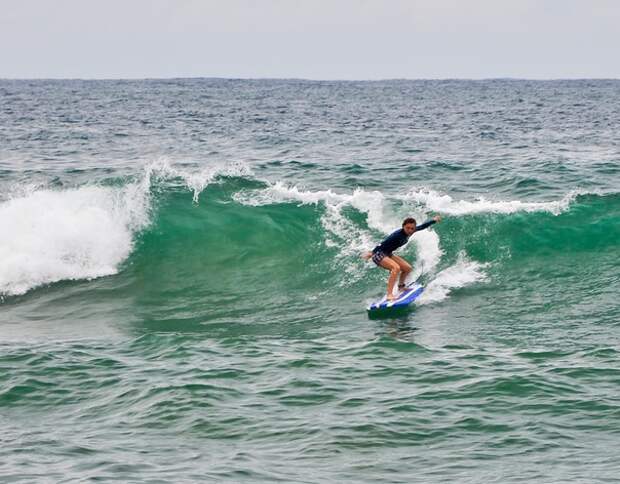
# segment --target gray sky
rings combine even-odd
[[[522,78],[620,78],[620,0],[214,0],[0,0],[0,78],[95,78],[208,77],[344,79],[517,77]]]

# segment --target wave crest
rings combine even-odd
[[[150,204],[148,194],[142,183],[135,183],[121,188],[90,186],[60,191],[40,190],[18,198],[14,198],[0,205],[0,264],[0,295],[20,295],[37,286],[62,280],[88,279],[117,273],[119,264],[126,260],[132,249],[134,232],[148,225]]]
[[[507,201],[494,201],[488,200],[481,196],[474,201],[460,200],[455,200],[447,194],[442,195],[435,191],[428,189],[418,189],[409,192],[403,196],[403,200],[413,202],[422,206],[427,210],[452,215],[463,215],[487,213],[508,214],[519,212],[547,212],[557,215],[568,209],[571,202],[583,192],[575,190],[570,192],[560,200],[547,202],[525,202],[517,200]]]

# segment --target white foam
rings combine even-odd
[[[417,204],[422,206],[425,210],[435,212],[452,215],[462,215],[484,213],[497,213],[508,214],[522,211],[529,212],[534,212],[545,211],[556,215],[568,209],[569,205],[581,192],[577,191],[573,191],[569,193],[560,200],[547,202],[523,202],[518,200],[508,201],[495,201],[487,200],[481,196],[474,201],[460,200],[455,200],[450,196],[446,194],[442,195],[435,191],[427,189],[419,189],[417,190],[412,190],[401,198],[406,201],[412,201]]]
[[[474,283],[484,281],[487,277],[483,269],[489,265],[474,261],[470,261],[464,253],[460,253],[455,264],[439,272],[434,279],[427,284],[424,291],[417,301],[417,305],[422,305],[437,302],[446,299],[453,289],[465,287]]]
[[[353,195],[341,194],[336,193],[331,190],[321,190],[317,191],[305,190],[301,190],[296,186],[288,186],[281,182],[276,182],[261,190],[243,191],[236,193],[234,197],[237,201],[246,205],[255,206],[266,205],[284,202],[297,202],[301,204],[317,204],[321,202],[336,204],[350,201]]]
[[[0,294],[7,295],[23,294],[34,287],[62,280],[89,279],[116,273],[119,266],[131,252],[134,234],[149,222],[149,206],[148,187],[144,181],[120,188],[93,186],[58,191],[45,189],[36,190],[0,204]]]
[[[434,231],[425,230],[417,233],[411,240],[415,243],[416,251],[416,260],[413,271],[409,280],[416,280],[420,275],[432,272],[440,261],[443,251],[440,246],[440,240],[438,234]]]

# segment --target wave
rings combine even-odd
[[[116,274],[132,252],[138,234],[150,225],[153,214],[154,198],[159,184],[166,181],[168,189],[174,180],[180,180],[182,185],[193,192],[193,201],[197,204],[199,194],[219,176],[231,176],[250,173],[247,168],[239,164],[193,171],[171,166],[166,160],[161,160],[146,165],[138,178],[120,186],[91,185],[60,189],[46,187],[42,182],[13,185],[6,192],[6,199],[0,202],[0,295],[20,295],[36,287],[64,280],[90,279]]]
[[[131,184],[121,188],[90,186],[60,191],[42,189],[21,197],[12,199],[0,206],[0,294],[19,295],[36,286],[62,280],[95,278],[116,273],[118,267],[128,256],[132,249],[133,233],[146,225],[149,219],[149,202],[139,184]]]
[[[506,214],[511,214],[519,212],[548,212],[557,215],[568,209],[569,205],[579,195],[589,193],[584,191],[574,190],[565,195],[561,200],[546,202],[524,202],[519,200],[503,201],[490,201],[481,196],[474,201],[462,200],[455,200],[447,194],[441,194],[433,190],[423,188],[416,190],[412,190],[403,197],[404,200],[411,201],[422,206],[428,210],[456,216],[487,213]]]
[[[413,280],[425,275],[427,287],[420,304],[443,300],[455,289],[488,280],[486,271],[492,263],[507,255],[535,254],[547,247],[575,240],[575,249],[592,243],[591,227],[567,238],[565,230],[579,231],[579,222],[573,219],[583,215],[580,207],[571,213],[571,206],[580,198],[587,207],[586,212],[598,211],[617,195],[596,194],[580,191],[571,191],[559,200],[544,202],[526,202],[518,200],[491,201],[481,197],[475,200],[455,200],[450,196],[425,188],[414,190],[404,195],[389,196],[377,191],[365,191],[359,188],[348,194],[337,193],[331,190],[305,190],[277,182],[259,189],[241,191],[233,195],[235,200],[245,205],[256,206],[285,204],[322,206],[321,222],[325,232],[326,244],[340,249],[335,262],[341,261],[349,283],[364,278],[369,264],[361,263],[355,256],[374,247],[381,238],[397,228],[405,217],[413,216],[421,222],[436,213],[448,216],[442,229],[418,232],[409,245],[415,249]],[[618,223],[608,236],[596,233],[598,242],[618,240]],[[540,216],[556,218],[563,214],[567,217],[552,221]]]
[[[133,178],[71,188],[23,187],[0,204],[0,295],[21,295],[36,287],[64,280],[90,279],[119,273],[131,257],[140,257],[148,267],[150,258],[162,253],[179,260],[194,250],[216,255],[229,266],[234,261],[256,271],[281,264],[293,265],[308,252],[312,271],[329,272],[335,285],[347,286],[382,279],[384,274],[368,272],[372,265],[359,257],[401,224],[403,217],[413,216],[422,221],[436,212],[447,215],[441,226],[417,233],[403,253],[415,262],[413,278],[424,276],[428,286],[420,305],[446,298],[454,289],[488,280],[487,268],[506,254],[510,257],[534,253],[558,243],[572,250],[590,244],[613,244],[619,235],[617,217],[611,227],[590,226],[580,232],[577,219],[617,215],[617,195],[569,193],[559,200],[546,202],[459,200],[426,188],[395,195],[359,188],[345,194],[330,190],[313,190],[257,178],[243,163],[200,168],[179,166],[160,160],[146,165],[141,173]],[[592,242],[592,231],[599,237]],[[610,202],[616,209],[609,211]]]

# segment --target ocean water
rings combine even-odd
[[[487,482],[616,482],[620,473],[620,80],[314,82],[294,80],[181,79],[132,81],[0,81],[0,481],[5,482],[301,482],[306,483]],[[365,308],[385,291],[386,272],[359,258],[410,215],[422,222],[437,213],[444,221],[418,234],[398,253],[412,263],[426,290],[413,309],[401,314],[369,319]]]

